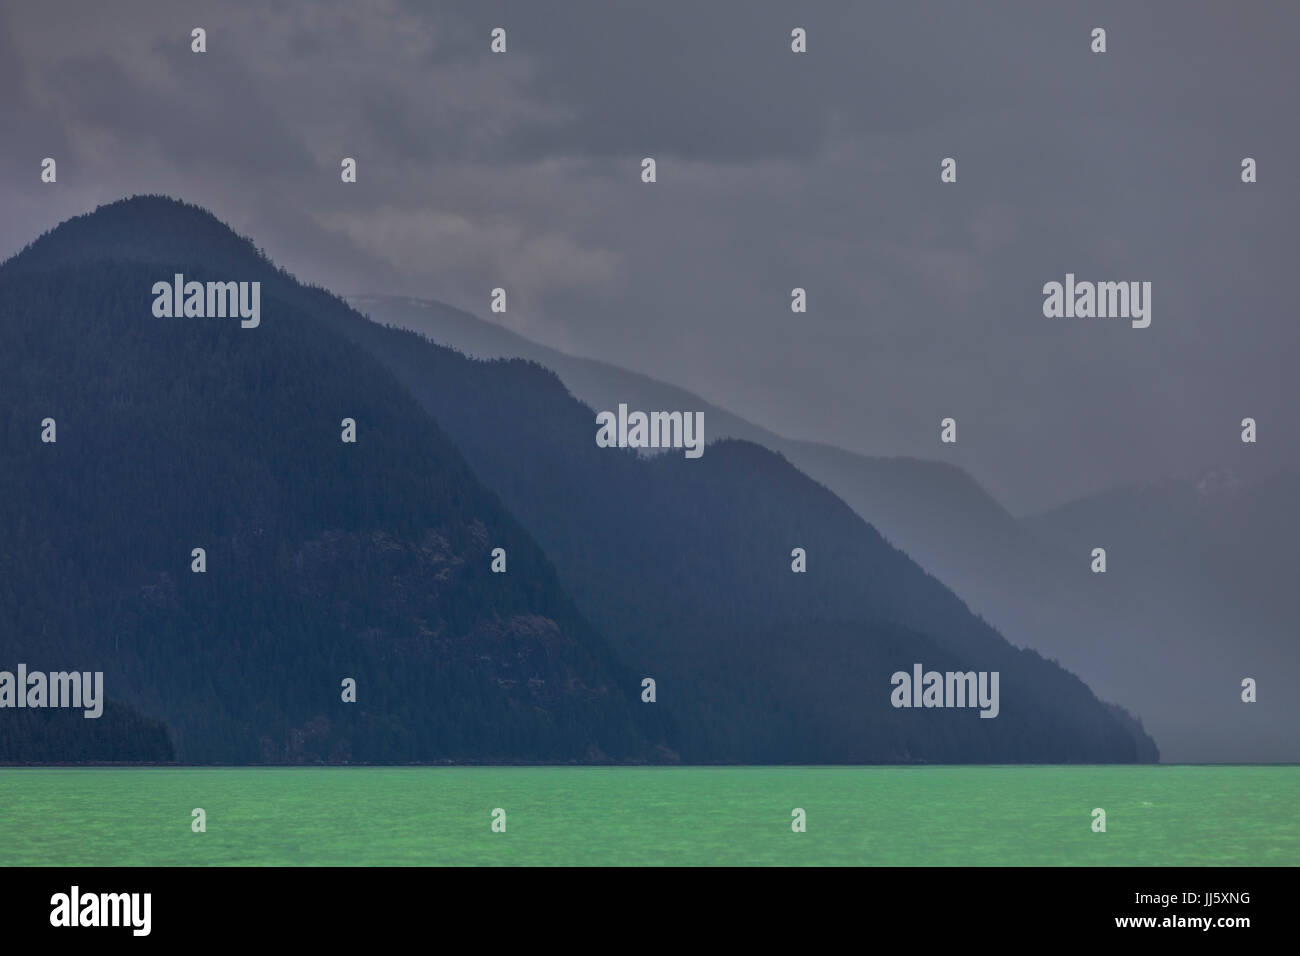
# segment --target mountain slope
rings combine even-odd
[[[574,357],[535,343],[504,328],[437,302],[366,294],[351,300],[378,322],[409,329],[478,358],[523,357],[553,370],[577,399],[596,409],[608,409],[626,401],[631,408],[703,410],[709,439],[736,436],[781,453],[801,471],[830,489],[889,541],[941,581],[1015,645],[1033,649],[1078,673],[1099,694],[1146,718],[1153,702],[1143,688],[1155,665],[1144,654],[1133,594],[1113,580],[1109,589],[1100,593],[1088,570],[1087,550],[1031,532],[959,468],[945,463],[914,459],[864,456],[824,444],[786,439],[713,405],[686,390],[598,361]],[[1196,708],[1172,715],[1166,707],[1156,740],[1170,742],[1183,759],[1194,759],[1204,737]],[[1227,759],[1217,750],[1213,759]]]
[[[1130,760],[1155,754],[1145,734],[1134,735],[1075,678],[1028,651],[1016,651],[832,495],[773,453],[742,442],[718,442],[697,462],[670,453],[647,460],[629,452],[596,448],[593,412],[572,397],[552,372],[523,362],[476,362],[405,333],[340,318],[342,325],[391,366],[456,439],[470,461],[543,542],[580,606],[612,639],[629,665],[651,676],[669,674],[680,721],[707,735],[687,757],[704,752],[739,760],[856,761],[926,759],[1005,760]],[[889,675],[913,662],[947,659],[977,670],[1000,668],[1014,708],[995,721],[960,722],[970,714],[898,712],[888,707]],[[808,549],[809,574],[790,573],[791,548]],[[909,737],[871,736],[872,726],[898,724]],[[787,678],[795,670],[817,677],[794,686]]]
[[[438,303],[386,296],[357,296],[352,301],[379,321],[410,329],[476,357],[526,357],[554,370],[577,398],[595,408],[612,408],[621,400],[637,408],[703,409],[710,437],[743,437],[781,453],[806,474],[821,482],[1018,646],[1033,648],[1079,674],[1097,694],[1141,715],[1169,761],[1228,762],[1300,760],[1300,739],[1289,730],[1300,723],[1300,702],[1275,692],[1244,708],[1239,699],[1239,678],[1254,673],[1295,673],[1300,646],[1290,625],[1289,549],[1296,538],[1296,477],[1255,475],[1248,456],[1232,464],[1235,474],[1119,490],[1022,520],[1010,514],[959,468],[939,462],[865,456],[827,445],[784,439],[680,389],[606,363],[578,358],[538,345],[500,326]],[[1091,574],[1091,550],[1105,544],[1114,563],[1106,575]]]
[[[638,684],[620,668],[603,638],[577,612],[538,546],[473,474],[448,438],[386,371],[303,309],[316,298],[206,212],[167,199],[139,196],[68,221],[0,267],[0,406],[5,409],[0,477],[0,622],[0,660],[53,669],[103,670],[106,693],[169,725],[179,759],[189,762],[393,762],[453,760],[552,761],[651,758],[665,741],[666,713],[640,706]],[[251,330],[230,319],[153,317],[151,287],[178,272],[193,280],[262,281],[261,326]],[[508,573],[490,573],[490,551],[507,549]],[[357,421],[357,444],[339,440],[344,417]],[[191,572],[192,548],[206,549],[206,573]],[[57,443],[41,443],[41,421],[57,422]],[[345,678],[356,679],[356,704],[340,699]],[[0,713],[0,732],[14,733],[8,710]]]
[[[350,300],[379,323],[406,328],[477,358],[528,358],[555,372],[575,397],[592,408],[614,408],[621,401],[634,408],[686,408],[704,411],[709,440],[726,437],[745,439],[782,454],[807,475],[827,486],[884,536],[957,593],[972,608],[1000,626],[1018,644],[1037,647],[1036,638],[1043,622],[1014,620],[1015,607],[1050,597],[1053,608],[1068,596],[1078,561],[1032,534],[961,469],[945,463],[909,458],[869,457],[817,442],[797,441],[780,436],[713,405],[686,390],[603,362],[570,356],[538,344],[501,327],[439,303],[396,297],[365,295]]]
[[[25,579],[42,599],[18,611],[24,652],[54,620],[58,644],[81,657],[121,655],[115,678],[147,713],[169,719],[184,760],[208,737],[243,759],[349,759],[349,754],[419,753],[419,759],[645,754],[675,719],[673,743],[687,760],[773,762],[993,761],[1129,761],[1151,755],[1151,742],[1064,670],[1008,643],[830,493],[779,456],[744,441],[717,442],[698,461],[596,447],[593,415],[547,370],[522,362],[482,363],[366,320],[329,293],[296,285],[206,213],[161,199],[131,199],[65,225],[0,270],[3,329],[24,359],[11,362],[9,447],[24,457],[7,500],[45,496],[39,531],[27,530],[18,553],[44,555],[47,565]],[[209,320],[154,320],[148,313],[150,284],[178,270],[195,279],[262,279],[264,321],[256,331]],[[889,675],[918,661],[927,669],[1001,672],[1000,716],[986,721],[972,709],[893,709]],[[546,550],[579,611],[568,607],[542,554],[467,470],[446,437]],[[54,447],[34,444],[31,428],[46,413],[75,424]],[[367,704],[338,712],[338,678],[352,673]],[[197,537],[208,543],[209,572],[190,576],[186,566]],[[658,703],[628,707],[643,675],[658,680]],[[485,553],[499,543],[511,555],[508,575],[489,575]],[[358,445],[338,443],[342,416],[358,419]],[[791,548],[808,549],[809,573],[791,574]],[[389,373],[341,343],[340,334],[376,356]],[[612,661],[583,618],[608,637]],[[57,449],[69,468],[35,457]],[[72,594],[70,571],[89,594]]]

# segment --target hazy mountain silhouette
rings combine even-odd
[[[855,670],[851,659],[818,644],[826,618],[863,621],[857,654],[885,656],[867,635],[881,635],[880,621],[906,621],[920,634],[941,635],[968,657],[986,636],[999,655],[1010,650],[945,591],[889,546],[831,495],[771,453],[730,442],[714,446],[696,463],[670,452],[652,461],[595,448],[592,410],[578,403],[551,374],[516,362],[477,363],[371,326],[359,333],[363,341],[389,361],[462,446],[470,460],[544,543],[581,606],[646,674],[670,672],[695,698],[735,696],[742,667],[761,672],[760,685],[775,686],[791,652],[816,659],[826,685]],[[565,369],[598,408],[628,400],[633,407],[705,409],[707,434],[744,432],[771,441],[770,436],[695,399],[687,393],[594,361],[577,360]],[[480,350],[521,347],[464,313],[444,313],[478,338],[459,341]],[[739,759],[767,759],[753,748],[758,738],[728,727],[726,746]],[[819,563],[807,582],[789,572],[790,547],[806,547]],[[805,720],[832,706],[826,694],[810,693],[796,713]],[[870,687],[884,676],[864,677],[862,708],[873,707]],[[628,574],[640,574],[644,595],[626,594]],[[815,759],[859,759],[846,739],[835,755]],[[707,495],[721,483],[744,504]],[[765,698],[763,706],[791,713],[790,702]],[[803,732],[826,739],[830,719]],[[639,545],[644,555],[641,565],[630,563],[626,551]],[[674,497],[689,509],[689,518],[673,517]],[[386,310],[383,319],[403,326],[415,324]],[[531,355],[560,364],[551,351],[533,349]],[[1139,733],[1144,758],[1155,755],[1148,739]],[[707,654],[733,655],[702,668]],[[880,570],[900,589],[880,588]],[[874,719],[888,722],[899,715],[880,710]],[[782,639],[769,622],[791,629]],[[748,661],[734,656],[744,646]]]
[[[973,761],[1128,761],[1151,755],[1151,742],[1070,673],[1007,642],[829,492],[771,451],[737,440],[712,444],[699,461],[596,447],[593,412],[570,396],[555,375],[529,362],[481,362],[367,320],[326,291],[301,286],[207,213],[171,200],[141,196],[65,223],[0,268],[8,468],[0,491],[10,535],[4,550],[4,654],[61,656],[100,670],[140,712],[171,725],[181,760],[642,759],[670,743],[688,760],[779,762]],[[231,320],[153,318],[150,287],[177,271],[192,279],[262,281],[262,326],[247,331]],[[889,674],[919,661],[928,669],[1001,671],[1000,716],[985,721],[973,710],[891,708]],[[58,445],[40,445],[37,424],[47,415],[61,420]],[[491,575],[487,553],[498,545],[509,552],[509,573]],[[359,704],[339,704],[339,679],[357,676]],[[208,547],[208,573],[190,574],[190,548]],[[658,680],[658,703],[639,703],[640,677]],[[809,573],[791,574],[790,548],[808,549]],[[358,420],[358,445],[338,441],[343,416]]]
[[[826,485],[890,541],[931,572],[1016,645],[1034,648],[1080,674],[1099,695],[1141,715],[1168,760],[1232,762],[1299,759],[1300,743],[1289,731],[1300,716],[1300,704],[1280,694],[1246,707],[1239,701],[1237,668],[1294,665],[1297,643],[1285,627],[1288,603],[1281,569],[1289,567],[1284,549],[1286,521],[1219,522],[1220,532],[1197,545],[1229,566],[1216,576],[1199,573],[1216,562],[1187,559],[1199,551],[1172,547],[1167,558],[1148,547],[1137,548],[1144,569],[1154,565],[1163,585],[1157,592],[1146,572],[1092,575],[1089,556],[1100,540],[1088,528],[1124,527],[1125,536],[1101,535],[1129,551],[1123,540],[1150,527],[1147,503],[1124,505],[1134,492],[1124,491],[1038,519],[1016,519],[960,468],[942,462],[865,456],[824,444],[791,440],[761,428],[682,389],[603,362],[571,356],[538,344],[505,328],[443,304],[400,297],[356,295],[352,301],[377,320],[411,329],[478,358],[524,357],[553,369],[577,398],[596,408],[611,408],[620,400],[640,408],[703,409],[709,435],[743,437],[782,453],[803,472]],[[1210,515],[1205,494],[1193,514],[1181,514],[1176,493],[1154,510],[1176,509],[1161,518],[1155,543],[1177,541]],[[1250,514],[1295,516],[1295,495],[1276,492],[1270,508],[1255,507]],[[1178,486],[1148,490],[1156,498]]]
[[[5,408],[0,495],[0,666],[104,671],[105,691],[169,726],[179,759],[190,762],[393,762],[455,760],[555,761],[651,758],[664,751],[666,712],[640,706],[638,684],[617,665],[606,643],[577,612],[536,544],[478,481],[448,438],[384,369],[309,314],[316,299],[205,211],[170,200],[142,196],[64,223],[0,267],[0,407]],[[180,272],[192,280],[261,280],[263,324],[242,330],[237,319],[153,317],[151,286]],[[0,710],[1,751],[29,760],[40,745],[9,746],[46,731]],[[509,550],[509,573],[489,572],[493,547]],[[120,759],[108,744],[85,748],[79,759]],[[358,443],[340,441],[342,418],[358,420]],[[191,549],[206,548],[207,572],[191,573]],[[57,422],[57,443],[40,442],[41,421]],[[343,679],[356,679],[356,704],[341,701]],[[66,748],[49,746],[46,759],[65,759]],[[86,740],[102,739],[101,729],[86,727]]]

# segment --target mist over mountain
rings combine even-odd
[[[1300,649],[1293,604],[1296,541],[1300,541],[1300,479],[1292,471],[1258,475],[1247,468],[1214,470],[1194,480],[1175,480],[1124,487],[1026,519],[1026,525],[1044,541],[1081,556],[1105,546],[1109,568],[1083,582],[1095,602],[1123,600],[1123,631],[1097,633],[1099,644],[1131,661],[1131,691],[1117,699],[1144,695],[1161,706],[1147,708],[1151,727],[1173,754],[1215,761],[1300,761],[1300,700],[1289,691],[1292,676],[1300,671]],[[1157,729],[1176,722],[1196,735],[1194,740],[1177,739]],[[1241,699],[1243,678],[1257,681],[1258,701],[1246,705]]]
[[[867,688],[897,667],[883,662],[896,652],[881,640],[900,621],[912,629],[915,655],[928,637],[966,659],[993,658],[1020,677],[1026,698],[1035,695],[1030,686],[1057,686],[1062,698],[1083,706],[1078,684],[1031,652],[1015,652],[936,581],[895,550],[839,500],[780,456],[746,443],[720,442],[694,463],[669,452],[651,459],[595,448],[592,410],[572,397],[553,375],[532,364],[475,361],[368,325],[357,335],[394,368],[458,441],[475,467],[542,540],[583,609],[609,633],[628,658],[648,673],[669,671],[687,689],[701,720],[724,699],[753,691],[747,684],[775,688],[760,704],[807,723],[806,736],[837,743],[815,759],[883,759],[861,753],[830,711],[873,707],[871,689],[853,706],[826,693],[832,682],[860,672]],[[609,407],[617,399],[644,402],[646,408],[700,408],[699,403],[674,404],[675,397],[693,398],[642,379],[620,396],[618,369],[579,362],[616,391],[602,392],[597,407]],[[780,685],[793,654],[828,683],[797,689]],[[753,734],[719,726],[738,759],[765,759]],[[790,574],[790,548],[807,547],[810,574]],[[841,622],[862,636],[858,643],[829,643],[826,635],[847,633]],[[718,435],[713,408],[705,406],[706,433]],[[983,732],[989,747],[1002,745],[992,729]],[[639,564],[628,563],[629,547],[643,553]],[[636,573],[640,586],[628,592],[627,573]],[[664,645],[664,619],[677,627]],[[1142,754],[1149,758],[1154,750],[1142,734]],[[791,759],[809,759],[807,749],[793,751]],[[1037,738],[1037,729],[1025,727],[1026,738]]]
[[[140,196],[67,222],[0,267],[0,406],[5,409],[0,477],[0,665],[103,671],[106,693],[167,727],[180,761],[234,763],[639,760],[668,758],[667,713],[639,706],[637,686],[564,593],[545,554],[474,475],[447,437],[380,365],[312,317],[316,299],[208,213],[171,200]],[[264,321],[255,329],[229,318],[156,318],[151,287],[177,273],[197,281],[258,280]],[[10,735],[38,733],[9,709],[0,713],[7,755]],[[138,759],[110,741],[77,759]],[[490,573],[490,551],[508,549],[509,574]],[[345,416],[360,423],[356,445],[340,441]],[[58,441],[41,442],[42,421],[54,419]],[[344,679],[356,681],[356,703],[341,700]],[[194,548],[205,549],[206,571],[192,572]],[[50,748],[45,759],[64,759],[68,748]]]
[[[72,18],[58,2],[0,5],[0,123],[17,148],[0,152],[0,259],[54,223],[142,188],[198,200],[276,253],[277,261],[321,286],[435,298],[477,312],[495,286],[509,287],[510,325],[541,341],[679,384],[774,431],[871,455],[939,457],[959,465],[1017,515],[1133,481],[1191,474],[1213,464],[1245,414],[1275,425],[1258,456],[1300,469],[1300,445],[1275,429],[1300,405],[1291,289],[1300,198],[1286,171],[1300,127],[1276,119],[1291,112],[1300,6],[1289,0],[1251,2],[1249,16],[1217,4],[1107,2],[1088,19],[1068,4],[937,2],[881,4],[834,0],[799,6],[810,52],[792,54],[789,0],[727,0],[705,3],[350,3],[346,28],[311,3],[227,4],[210,15],[213,51],[196,57],[171,2],[139,0]],[[1045,318],[1040,289],[1070,271],[1082,279],[1150,280],[1156,298],[1151,328]],[[938,420],[957,412],[962,440],[936,451]],[[495,27],[510,27],[510,54],[493,55],[486,40]],[[1109,54],[1093,55],[1088,32],[1102,25],[1116,44]],[[639,163],[647,155],[660,161],[659,183],[641,183]],[[57,157],[58,185],[41,184],[36,164]],[[359,160],[357,183],[340,183],[342,157]],[[960,183],[940,181],[943,158],[959,161]],[[808,291],[808,313],[789,311],[794,286]],[[1243,157],[1259,161],[1257,181],[1241,182]]]
[[[1152,757],[1151,742],[1072,675],[1030,651],[1016,649],[835,497],[780,456],[748,442],[718,441],[698,460],[596,447],[593,415],[549,371],[528,362],[482,362],[366,319],[326,291],[301,286],[206,212],[167,199],[140,196],[68,222],[0,268],[7,449],[16,466],[5,477],[7,601],[4,654],[59,654],[105,670],[105,681],[148,717],[167,721],[183,760],[655,759],[678,751],[685,760],[771,762],[1007,761],[1128,761]],[[151,285],[178,272],[191,279],[262,281],[262,324],[253,330],[231,320],[154,318],[149,311]],[[973,709],[894,709],[889,676],[918,662],[927,669],[1001,672],[1000,715],[986,721]],[[45,415],[61,421],[57,446],[34,437]],[[358,677],[358,704],[339,704],[339,679]],[[491,574],[488,553],[499,545],[509,553],[509,573]],[[209,571],[190,574],[190,548],[206,546]],[[342,417],[356,418],[358,444],[339,442]],[[643,676],[658,681],[656,704],[638,701]],[[807,549],[809,573],[791,573],[793,547]]]
[[[828,487],[890,541],[940,580],[1016,645],[1032,648],[1079,674],[1098,694],[1140,716],[1160,744],[1165,760],[1228,762],[1274,761],[1300,759],[1300,742],[1288,729],[1300,723],[1300,704],[1281,694],[1245,707],[1239,698],[1240,669],[1294,671],[1298,643],[1287,629],[1286,546],[1296,538],[1294,501],[1283,477],[1271,477],[1244,457],[1227,473],[1211,473],[1204,479],[1128,489],[1024,520],[1013,516],[962,470],[944,462],[865,456],[823,444],[786,439],[675,386],[602,362],[573,356],[539,345],[501,326],[439,303],[392,296],[358,295],[351,300],[379,321],[411,329],[476,357],[526,357],[555,371],[575,397],[597,409],[625,401],[642,408],[703,409],[710,437],[743,437],[780,452],[805,473]],[[1110,541],[1117,546],[1107,575],[1090,573],[1091,548]]]

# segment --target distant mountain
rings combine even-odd
[[[1090,576],[1089,590],[1100,599],[1117,591],[1130,595],[1124,638],[1141,652],[1134,655],[1133,695],[1142,694],[1163,706],[1147,709],[1153,726],[1179,720],[1201,737],[1185,749],[1213,760],[1260,761],[1300,761],[1300,698],[1290,692],[1300,668],[1300,644],[1294,602],[1297,543],[1300,539],[1300,477],[1290,472],[1261,476],[1216,469],[1195,479],[1131,486],[1072,503],[1025,521],[1044,541],[1084,556],[1097,546],[1107,549],[1108,572]],[[1241,679],[1251,677],[1258,682],[1258,702],[1241,702]],[[1110,649],[1120,635],[1098,632],[1097,644]]]
[[[0,472],[0,521],[9,533],[0,552],[0,659],[105,670],[105,686],[148,719],[166,721],[181,761],[669,760],[766,762],[1112,762],[1151,758],[1152,741],[1074,676],[1031,651],[1015,649],[845,505],[779,455],[746,441],[718,441],[698,460],[596,447],[593,411],[572,398],[554,374],[530,362],[481,362],[365,319],[329,292],[300,285],[206,212],[171,200],[141,196],[67,222],[0,267],[0,401],[7,468]],[[157,319],[150,312],[152,283],[182,272],[187,279],[262,281],[262,323],[253,331],[225,319]],[[889,675],[917,663],[927,670],[1000,672],[1000,715],[989,721],[972,709],[894,709]],[[357,678],[358,704],[339,702],[341,678]],[[58,419],[58,444],[39,443],[40,421]],[[207,548],[207,573],[190,573],[191,548]],[[357,420],[357,445],[339,442],[342,418]],[[790,573],[793,547],[807,549],[808,573]],[[657,703],[640,702],[641,677],[657,680]],[[507,551],[508,573],[490,573],[489,551]]]
[[[542,346],[499,326],[443,304],[410,298],[364,295],[349,300],[379,323],[406,328],[476,358],[527,358],[555,372],[576,399],[595,409],[615,408],[622,401],[635,408],[686,408],[704,411],[708,439],[728,437],[749,440],[784,455],[803,472],[830,488],[881,534],[950,587],[975,610],[1001,625],[1009,601],[1061,600],[1078,562],[1031,534],[964,471],[949,464],[910,458],[865,456],[820,443],[791,440],[760,427],[681,388],[600,361],[576,357]],[[1006,631],[1018,643],[1035,647],[1032,637],[1042,622],[1031,626],[1014,625]]]
[[[445,433],[380,365],[312,315],[318,307],[348,312],[343,302],[301,286],[205,211],[167,199],[140,196],[66,222],[0,267],[0,528],[0,668],[103,670],[105,693],[139,712],[134,728],[116,709],[95,720],[0,709],[0,759],[167,759],[230,763],[671,760],[667,711],[642,706],[639,686],[565,594],[546,555],[474,475]],[[261,281],[261,325],[245,330],[236,319],[154,317],[152,285],[177,273],[196,281]],[[508,573],[489,571],[495,547],[508,551]],[[357,443],[341,442],[343,418],[357,420]],[[42,421],[54,418],[57,442],[41,443]],[[194,548],[206,549],[206,572],[190,570]],[[356,703],[341,700],[346,678],[356,680]]]
[[[575,397],[592,408],[613,408],[621,401],[637,408],[689,408],[703,411],[709,440],[726,437],[749,440],[784,455],[803,472],[828,487],[893,544],[954,590],[971,608],[998,626],[1014,643],[1056,653],[1069,650],[1068,646],[1039,646],[1044,631],[1062,626],[1058,618],[1078,615],[1086,601],[1073,599],[1077,571],[1087,565],[1051,542],[1042,542],[957,466],[912,458],[865,456],[825,444],[788,439],[760,427],[681,388],[600,361],[576,357],[542,346],[499,326],[440,303],[401,297],[364,295],[349,300],[378,322],[412,330],[475,358],[526,358],[554,371]]]
[[[746,442],[718,441],[696,462],[671,452],[652,458],[596,447],[593,409],[576,400],[554,374],[534,363],[474,361],[401,330],[340,319],[340,326],[388,364],[457,441],[473,466],[538,537],[586,615],[611,637],[624,660],[637,672],[656,677],[684,732],[685,758],[764,762],[862,762],[912,760],[1154,760],[1155,747],[1130,719],[1103,705],[1077,679],[1030,651],[1017,651],[838,499],[779,455]],[[888,706],[889,674],[928,660],[950,661],[940,669],[1002,670],[1003,699],[1015,708],[993,721],[970,721],[971,714],[901,712]],[[616,375],[595,407],[629,401],[634,407],[702,409],[690,395],[643,380],[625,389]],[[809,573],[791,574],[790,553],[795,546],[808,550]],[[704,405],[707,434],[724,432],[713,409]],[[582,363],[597,378],[610,370]],[[380,319],[398,325],[389,311]]]
[[[791,440],[761,428],[684,390],[603,362],[566,355],[447,305],[406,298],[366,295],[351,300],[375,320],[413,330],[475,357],[525,357],[555,371],[575,397],[594,408],[613,408],[620,400],[641,408],[690,408],[704,411],[708,436],[745,438],[781,453],[802,471],[828,487],[890,541],[943,582],[1017,646],[1033,648],[1078,673],[1100,695],[1141,716],[1159,743],[1166,760],[1223,762],[1300,759],[1300,740],[1286,730],[1300,717],[1278,698],[1243,708],[1236,694],[1225,694],[1222,675],[1213,670],[1194,676],[1243,644],[1274,649],[1249,660],[1286,662],[1299,642],[1279,630],[1285,585],[1255,589],[1253,600],[1272,617],[1242,614],[1233,626],[1204,631],[1216,614],[1181,615],[1193,597],[1212,606],[1220,599],[1219,580],[1181,573],[1167,578],[1157,599],[1144,574],[1092,575],[1089,565],[1094,541],[1082,508],[1061,522],[1079,534],[1057,533],[1052,519],[1022,521],[1006,511],[966,473],[946,463],[864,456],[823,444]],[[1267,521],[1216,539],[1219,554],[1234,563],[1242,552],[1267,555],[1268,565],[1252,570],[1252,581],[1275,581],[1290,566],[1284,555],[1261,545],[1273,537]],[[1104,505],[1095,517],[1101,528],[1120,523],[1135,533],[1148,526],[1141,507],[1121,508],[1103,520]],[[1173,662],[1180,640],[1172,635],[1202,633],[1196,656]],[[1294,499],[1276,501],[1275,513],[1297,515]],[[1177,540],[1182,516],[1170,516],[1166,533]],[[1183,566],[1178,561],[1161,561],[1170,569]]]
[[[726,437],[748,440],[777,451],[786,440],[732,413],[700,398],[687,390],[602,361],[573,356],[537,343],[501,326],[439,302],[406,297],[364,294],[347,297],[350,304],[379,323],[408,329],[476,359],[525,358],[554,372],[577,399],[594,408],[614,408],[620,400],[641,408],[688,408],[705,411],[707,440]]]

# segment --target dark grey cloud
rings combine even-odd
[[[714,3],[404,3],[173,4],[157,1],[104,6],[56,2],[9,10],[0,29],[1,118],[15,135],[0,161],[0,252],[7,254],[61,219],[132,192],[165,192],[206,205],[300,276],[341,290],[425,295],[483,314],[492,286],[511,290],[510,326],[556,347],[613,361],[688,387],[776,430],[872,453],[944,458],[966,467],[1014,509],[1030,510],[1111,485],[1239,461],[1236,422],[1253,414],[1266,440],[1249,453],[1267,463],[1300,466],[1295,430],[1297,342],[1290,284],[1299,209],[1288,166],[1299,139],[1293,117],[1300,7],[1290,2],[1230,4]],[[1040,286],[1071,271],[1083,278],[1152,281],[1153,327],[1042,318]],[[59,186],[38,183],[39,157],[59,156]],[[959,445],[939,445],[938,420],[959,419]],[[360,182],[341,186],[338,160],[356,156]],[[810,313],[789,313],[789,289],[809,289]],[[507,28],[509,54],[488,54],[489,30]],[[1239,183],[1241,157],[1259,159],[1260,183]],[[658,158],[659,183],[639,183],[639,159]],[[189,29],[208,29],[209,54],[189,53]],[[791,27],[809,30],[809,54],[789,53]],[[958,184],[939,184],[939,160],[958,158]],[[1088,52],[1092,27],[1108,29],[1109,53]]]

